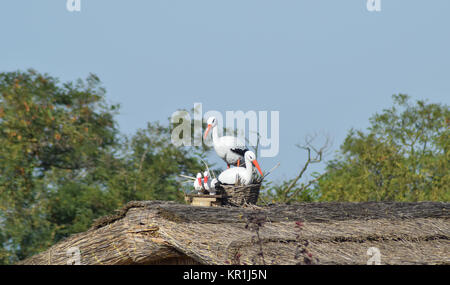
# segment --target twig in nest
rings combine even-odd
[[[180,174],[179,176],[185,178],[191,179],[192,180],[196,180],[196,178],[194,177],[184,175]]]
[[[280,163],[279,163],[276,165],[265,174],[264,177],[266,177],[273,171],[280,166]]]
[[[215,175],[214,171],[211,171],[208,166],[206,162],[202,159],[200,157],[200,159],[204,164],[205,165],[208,172],[213,175],[214,179],[216,179],[216,175]]]

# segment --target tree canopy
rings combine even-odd
[[[321,162],[324,148],[313,147],[312,141],[307,141],[306,146],[300,146],[308,151],[308,159],[297,177],[269,186],[263,194],[263,198],[273,202],[310,201],[411,201],[450,201],[450,111],[447,105],[432,103],[420,100],[413,103],[409,96],[403,94],[393,95],[393,106],[374,115],[370,119],[370,126],[366,131],[351,129],[345,139],[335,157],[326,163],[326,167],[324,173],[313,173],[311,180],[306,180],[302,177],[309,165],[313,162]]]
[[[200,158],[204,158],[206,149],[200,148],[194,153],[183,148],[173,146],[170,142],[171,125],[164,126],[158,123],[148,123],[147,129],[139,130],[129,137],[119,134],[114,116],[120,106],[107,104],[105,100],[105,91],[98,77],[92,74],[85,80],[63,83],[48,75],[30,70],[26,72],[0,73],[0,263],[11,263],[41,251],[70,234],[87,230],[94,219],[112,212],[131,200],[182,200],[182,184],[178,174],[193,174],[204,168]]]
[[[341,148],[337,158],[328,163],[326,173],[316,186],[320,194],[319,200],[328,201],[450,201],[450,111],[447,105],[430,103],[420,100],[413,104],[407,95],[400,94],[393,96],[393,106],[370,118],[370,126],[366,132],[359,130],[350,130]]]
[[[188,188],[179,174],[192,175],[205,169],[203,162],[210,149],[204,145],[188,148],[171,144],[171,133],[178,126],[170,120],[167,124],[148,122],[147,127],[127,136],[120,133],[115,118],[120,106],[106,103],[106,92],[97,76],[92,73],[84,80],[62,83],[56,78],[32,70],[0,73],[0,264],[10,264],[42,251],[71,234],[87,230],[96,218],[109,214],[131,200],[168,200],[183,201],[182,190]],[[324,173],[314,173],[309,181],[304,181],[303,175],[311,164],[322,162],[324,153],[328,147],[328,141],[321,147],[314,146],[312,137],[299,147],[308,152],[308,159],[296,177],[277,184],[265,183],[262,198],[284,203],[300,201],[450,201],[450,167],[450,112],[448,106],[420,101],[413,103],[407,95],[394,95],[394,106],[370,117],[370,126],[366,131],[350,130],[336,157],[328,162]]]

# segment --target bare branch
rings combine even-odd
[[[258,154],[260,142],[260,133],[258,132],[253,132],[251,133],[256,133],[257,137],[257,141],[256,146],[251,146],[250,142],[248,138],[245,138],[246,143],[252,148],[254,153],[255,153],[256,158],[258,158]]]
[[[303,190],[306,189],[321,178],[323,174],[316,178],[310,181],[303,186],[298,188],[292,193],[290,192],[294,189],[298,182],[303,176],[308,168],[311,164],[320,163],[323,159],[324,154],[328,151],[332,143],[329,135],[325,135],[325,141],[320,148],[316,148],[313,144],[314,140],[318,137],[317,133],[312,135],[307,135],[305,138],[305,142],[303,145],[299,144],[295,144],[298,148],[303,149],[307,151],[307,159],[304,165],[297,176],[295,177],[289,185],[283,192],[283,199],[285,203],[290,201]]]
[[[313,184],[322,178],[326,173],[324,173],[322,174],[316,178],[312,180],[311,180],[305,185],[296,189],[288,198],[285,202],[287,203],[289,202],[302,191],[306,189]]]

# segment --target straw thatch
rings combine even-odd
[[[450,264],[450,226],[449,203],[428,202],[416,203],[306,203],[291,205],[272,205],[264,207],[198,207],[170,202],[146,201],[130,203],[115,215],[97,220],[91,229],[86,232],[74,235],[60,242],[44,252],[22,261],[21,264],[66,264],[72,261],[67,249],[74,248],[79,249],[79,263],[84,264],[260,264],[297,264],[306,262],[308,253],[312,254],[312,263],[321,264],[366,264],[370,256],[366,255],[369,248],[374,247],[379,248],[381,264]],[[300,220],[302,221],[301,230],[295,223]]]

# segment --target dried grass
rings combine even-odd
[[[308,249],[313,255],[317,264],[366,264],[369,257],[366,250],[370,247],[376,247],[381,251],[381,264],[450,264],[450,203],[420,203],[306,203],[291,205],[273,205],[266,207],[196,207],[168,202],[148,201],[130,203],[116,215],[98,220],[89,231],[72,236],[54,246],[45,252],[24,260],[21,264],[66,264],[68,260],[67,249],[75,246],[80,249],[82,264],[225,264],[237,262],[251,264],[259,259],[254,256],[258,254],[259,246],[255,241],[255,233],[245,228],[246,222],[245,217],[252,213],[262,213],[267,219],[259,231],[266,264],[294,264],[299,263],[294,254],[299,242],[309,241]],[[303,226],[300,234],[294,223],[299,220],[303,220]]]

